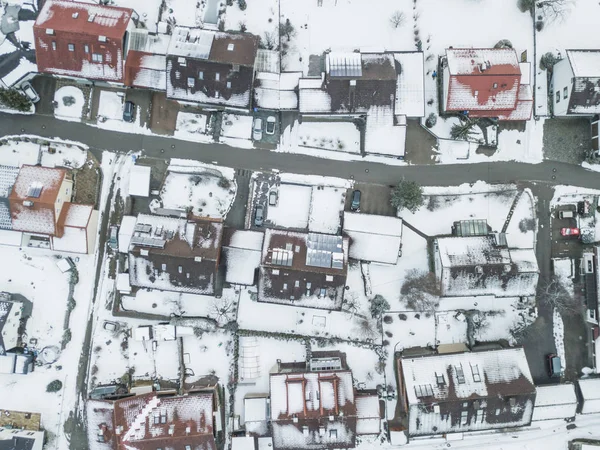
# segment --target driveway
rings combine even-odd
[[[346,211],[350,211],[353,190],[356,189],[361,191],[360,212],[362,213],[389,216],[396,216],[396,210],[390,206],[390,194],[391,190],[389,186],[384,185],[360,183],[356,183],[353,189],[348,189],[346,196],[345,209]]]

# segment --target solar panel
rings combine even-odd
[[[30,197],[35,198],[39,198],[41,194],[43,188],[43,184],[39,182],[34,182],[29,185],[27,196]]]
[[[138,236],[133,236],[131,239],[131,244],[135,246],[149,247],[154,248],[164,248],[166,241],[162,239],[151,238]]]
[[[272,253],[271,260],[272,264],[290,267],[293,262],[293,251],[289,250],[279,249],[274,249]]]
[[[136,224],[134,228],[134,231],[137,232],[146,233],[150,233],[152,227],[150,226],[152,225],[142,224]]]
[[[328,64],[328,72],[331,77],[337,77],[356,78],[362,76],[362,62],[360,53],[339,53],[333,52],[328,54],[327,60]]]
[[[306,265],[317,267],[343,269],[343,256],[342,243],[343,241],[341,236],[329,235],[314,233],[309,233],[307,237],[307,248]]]

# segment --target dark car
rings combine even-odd
[[[255,214],[255,218],[254,222],[255,226],[259,227],[263,225],[264,219],[264,209],[263,205],[258,205],[256,208]]]
[[[562,373],[561,360],[556,354],[547,354],[548,373],[550,378],[560,378]]]
[[[361,191],[359,190],[354,190],[352,196],[351,203],[351,207],[350,207],[352,211],[359,211],[360,207],[361,195]]]
[[[124,105],[123,114],[123,121],[128,122],[133,122],[134,120],[135,107],[134,103],[130,101],[126,101]]]

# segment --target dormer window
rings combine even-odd
[[[337,440],[337,430],[335,429],[330,429],[329,432],[329,436],[330,440]]]
[[[107,37],[102,35],[98,36],[99,43],[100,42],[107,42]]]
[[[46,34],[49,35],[54,35],[54,29],[49,28],[47,29],[46,30]]]
[[[233,43],[229,43],[227,47],[228,52],[229,51],[233,51],[234,49],[234,45]]]

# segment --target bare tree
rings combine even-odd
[[[411,269],[407,274],[404,282],[401,288],[401,294],[409,307],[420,312],[435,312],[439,304],[439,297],[441,293],[440,285],[434,273],[422,271],[415,269]]]
[[[216,321],[220,324],[226,323],[230,321],[234,320],[235,312],[236,302],[231,299],[224,297],[219,298],[214,298],[211,307],[211,315],[213,315]]]
[[[581,312],[582,306],[579,301],[575,299],[571,292],[566,289],[559,278],[553,275],[549,280],[541,283],[538,287],[538,299],[552,307],[557,309],[560,313],[568,315],[574,315]]]
[[[402,26],[405,22],[405,14],[398,10],[394,12],[390,18],[390,22],[393,28],[398,28]]]
[[[539,14],[540,12],[547,22],[562,21],[564,20],[565,16],[569,13],[575,2],[574,0],[542,0],[535,3],[535,5]]]

